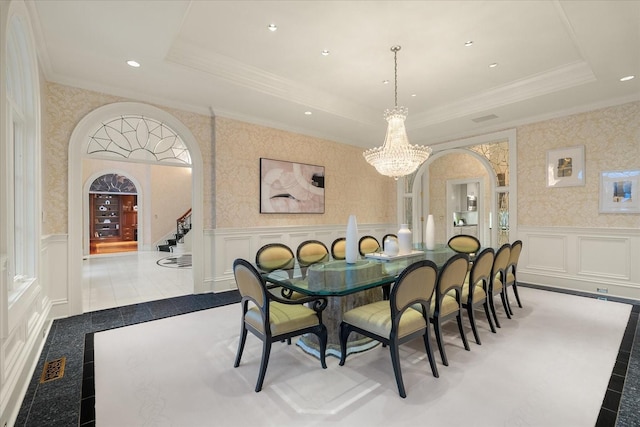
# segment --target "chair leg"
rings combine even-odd
[[[403,382],[400,363],[399,356],[399,346],[397,341],[392,340],[389,346],[390,348],[392,363],[399,393],[402,398],[406,398],[406,393]]]
[[[437,378],[440,376],[438,372],[437,367],[433,353],[431,342],[430,333],[428,326],[427,327],[423,339],[425,344],[425,348],[428,356],[429,361],[433,376]]]
[[[470,349],[463,326],[462,321],[462,310],[460,309],[458,310],[457,321],[459,330],[464,346],[465,350],[470,351]]]
[[[319,325],[321,326],[319,330],[316,334],[319,340],[319,348],[321,365],[323,369],[327,369],[326,360],[326,349],[328,337],[327,329],[325,325]]]
[[[513,315],[513,312],[511,308],[511,305],[508,294],[508,286],[506,286],[503,290],[505,295],[505,299],[510,316],[511,315]]]
[[[448,361],[444,348],[442,337],[441,327],[440,320],[436,318],[435,328],[435,332],[437,344],[440,352],[442,361],[445,366],[448,366]]]
[[[495,305],[494,296],[492,295],[488,297],[490,307],[495,323],[498,328],[501,328],[501,326],[498,320],[495,308]]]
[[[347,355],[347,339],[350,333],[350,329],[347,323],[343,322],[340,325],[340,343],[341,353],[339,365],[343,366],[345,363]]]
[[[491,318],[489,306],[489,299],[487,298],[484,303],[483,305],[485,313],[486,316],[491,329],[492,333],[496,333],[496,330],[494,326],[493,322]]]
[[[239,366],[242,355],[246,340],[247,334],[247,330],[245,326],[243,321],[241,325],[241,329],[236,358],[234,364],[234,368],[237,368]]]
[[[513,287],[515,297],[519,307],[521,308],[523,307],[520,300],[518,292],[517,281],[514,280]]]
[[[500,294],[503,306],[504,307],[507,318],[511,319],[511,315],[509,305],[506,294],[506,290],[507,289],[503,288]]]
[[[478,345],[481,345],[481,343],[478,332],[476,327],[474,309],[472,305],[467,305],[467,311],[471,326],[472,330],[475,340]]]
[[[264,340],[263,345],[262,359],[261,361],[259,375],[255,391],[257,392],[261,391],[265,376],[270,354],[271,346],[271,342],[268,340]]]

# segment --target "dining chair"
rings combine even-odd
[[[522,305],[519,297],[517,283],[517,266],[518,262],[522,249],[522,240],[517,240],[511,244],[511,248],[509,262],[506,268],[505,294],[508,301],[508,295],[507,291],[509,286],[511,286],[513,290],[515,297],[519,307],[522,308]],[[509,302],[509,307],[511,310],[511,306]],[[513,314],[513,311],[510,310],[510,313]]]
[[[356,332],[378,341],[389,347],[399,395],[403,398],[407,397],[401,371],[399,345],[422,336],[433,376],[437,378],[439,376],[434,358],[430,340],[429,321],[429,311],[438,273],[437,266],[433,261],[421,260],[406,267],[399,275],[391,291],[389,300],[376,302],[360,306],[345,312],[340,327],[340,340],[341,356],[339,365],[344,366],[347,355],[347,340],[350,332]]]
[[[470,271],[467,275],[462,290],[462,305],[467,311],[467,316],[469,319],[476,343],[481,346],[481,341],[477,329],[475,319],[475,309],[482,306],[483,308],[492,332],[496,334],[496,330],[491,319],[488,297],[489,293],[491,272],[493,265],[496,251],[492,248],[486,248],[478,254],[472,266]]]
[[[239,367],[246,340],[248,330],[263,342],[262,355],[255,391],[259,392],[262,388],[273,342],[289,340],[293,337],[313,332],[318,338],[320,360],[322,368],[326,369],[325,357],[327,341],[327,328],[322,322],[322,311],[327,305],[326,299],[318,297],[306,297],[294,300],[280,298],[267,289],[266,283],[258,271],[247,261],[243,259],[236,259],[233,264],[234,275],[241,297],[240,305],[242,310],[241,327],[237,353],[233,368]],[[304,304],[310,304],[310,308]]]
[[[382,248],[383,252],[386,248],[385,249],[385,244],[387,241],[387,239],[391,239],[395,240],[396,246],[397,248],[398,242],[398,238],[396,234],[390,233],[385,235],[384,235],[382,239]]]
[[[480,249],[481,245],[480,241],[475,236],[463,234],[453,236],[449,239],[447,244],[450,248],[456,252],[461,253],[470,254],[468,255],[474,254]]]
[[[359,239],[359,252],[361,256],[365,256],[367,254],[377,252],[380,250],[380,244],[375,237],[369,235],[365,235]]]
[[[431,302],[430,313],[431,318],[434,324],[436,339],[443,364],[448,367],[448,361],[444,347],[442,328],[443,323],[451,319],[455,318],[457,321],[459,332],[463,342],[465,350],[471,351],[464,332],[462,321],[462,289],[469,267],[469,258],[467,254],[459,253],[449,258],[439,272],[434,297]]]
[[[309,266],[315,263],[328,261],[330,257],[326,245],[318,240],[308,240],[301,243],[297,248],[296,255],[303,279],[305,278]]]
[[[295,263],[295,256],[293,252],[287,245],[280,243],[271,243],[263,246],[256,252],[255,263],[258,268],[264,272],[273,272],[277,271],[287,275],[289,279],[293,278]],[[296,293],[283,287],[268,282],[267,287],[274,293],[279,293],[286,298],[297,298],[304,295]]]
[[[496,253],[491,273],[490,292],[488,296],[489,304],[496,325],[499,329],[501,326],[497,317],[494,300],[495,295],[500,295],[505,311],[507,318],[511,318],[508,302],[503,284],[506,280],[506,270],[510,257],[511,246],[509,243],[505,243],[500,247]]]
[[[331,249],[331,255],[333,259],[338,260],[344,260],[346,257],[346,237],[341,237],[336,239],[332,242]]]

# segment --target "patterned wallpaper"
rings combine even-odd
[[[307,136],[259,126],[224,118],[216,118],[216,158],[217,228],[264,226],[346,224],[349,214],[355,214],[359,223],[396,223],[396,184],[393,179],[380,176],[364,159],[360,148]],[[260,157],[325,166],[325,214],[259,214],[259,161]]]
[[[337,224],[346,223],[349,214],[354,213],[361,223],[396,223],[395,181],[378,175],[363,159],[360,148],[219,117],[216,121],[215,152],[212,142],[212,117],[161,107],[171,113],[189,128],[199,143],[204,163],[204,228]],[[640,214],[598,214],[599,175],[601,171],[640,168],[640,102],[635,102],[523,126],[517,128],[518,150],[518,224],[532,226],[620,227],[640,227]],[[98,107],[115,102],[131,100],[48,82],[43,87],[43,204],[45,211],[43,234],[64,234],[67,229],[67,175],[69,138],[76,124],[88,113]],[[326,178],[325,214],[259,214],[259,157],[315,164],[325,166]],[[545,172],[547,150],[585,144],[586,185],[581,187],[547,188]]]
[[[214,151],[212,118],[208,116],[157,106],[172,114],[190,129],[199,144],[204,164],[204,228],[298,225],[346,224],[349,214],[355,213],[361,223],[396,223],[395,180],[379,176],[362,158],[362,149],[342,144],[218,117],[216,117],[215,157]],[[43,204],[46,213],[43,234],[65,234],[67,229],[68,179],[68,146],[71,135],[78,122],[91,111],[106,104],[131,100],[48,82],[43,87]],[[325,166],[326,179],[325,214],[304,214],[288,215],[259,213],[259,157],[316,164]]]
[[[632,169],[640,169],[640,101],[519,127],[517,131],[518,181],[518,221],[519,225],[534,226],[607,227],[640,228],[640,214],[599,214],[599,201],[600,175],[601,171]],[[585,185],[574,187],[547,187],[546,178],[547,150],[571,147],[585,145]]]

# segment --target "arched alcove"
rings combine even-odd
[[[83,179],[82,158],[94,157],[125,162],[190,165],[192,172],[192,247],[194,292],[204,292],[203,205],[203,161],[200,149],[195,138],[189,129],[180,120],[163,110],[143,103],[123,102],[103,106],[86,115],[78,124],[72,134],[69,145],[69,205],[68,222],[69,244],[68,258],[69,272],[69,314],[78,314],[82,312],[82,288],[83,226],[83,202],[87,193]]]

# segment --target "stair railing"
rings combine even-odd
[[[184,243],[184,235],[190,231],[192,227],[191,219],[192,215],[192,209],[187,210],[181,217],[176,220],[176,238],[180,243]]]

